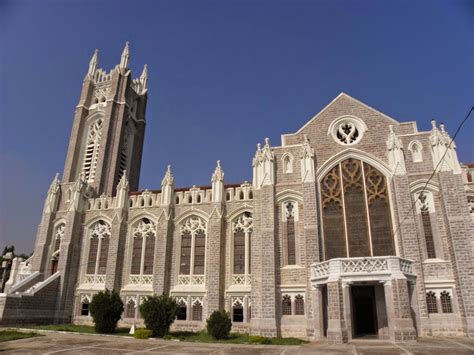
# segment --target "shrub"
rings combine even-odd
[[[230,332],[232,325],[232,323],[228,313],[223,310],[219,311],[214,311],[208,319],[207,322],[207,331],[213,338],[218,339],[224,339],[229,337]]]
[[[164,337],[168,332],[177,315],[178,309],[178,305],[174,299],[166,295],[159,296],[148,296],[144,302],[140,306],[140,312],[143,317],[146,327],[151,330],[154,337]]]
[[[272,342],[272,340],[270,338],[262,336],[251,336],[249,337],[250,343],[257,344],[271,344]]]
[[[94,295],[90,304],[90,310],[94,323],[96,332],[101,333],[113,333],[117,327],[117,323],[120,319],[124,309],[123,303],[119,295],[116,291],[105,290]]]
[[[136,330],[133,336],[137,339],[148,339],[152,334],[151,330],[144,328],[140,328]]]

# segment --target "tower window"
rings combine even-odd
[[[295,302],[295,315],[304,315],[304,297],[301,295],[299,294],[295,296],[294,304]]]
[[[202,305],[200,301],[198,300],[196,301],[195,301],[192,307],[192,320],[197,321],[201,321],[202,319]]]
[[[440,293],[440,297],[442,310],[443,313],[453,313],[452,305],[451,301],[451,297],[449,293],[450,292],[444,291]]]
[[[284,295],[282,301],[282,314],[285,315],[290,315],[292,314],[292,310],[291,297],[288,295]]]

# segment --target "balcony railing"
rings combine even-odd
[[[129,278],[129,285],[138,286],[151,286],[153,282],[153,275],[130,275]]]
[[[85,275],[84,278],[84,284],[88,284],[95,285],[105,284],[106,279],[106,275]]]
[[[204,275],[179,275],[178,278],[178,285],[187,286],[200,286],[205,284],[205,279]]]
[[[332,275],[349,276],[372,275],[381,275],[399,272],[412,275],[414,274],[412,265],[412,261],[395,256],[385,256],[381,257],[369,257],[347,258],[338,258],[318,263],[311,264],[311,280],[317,280],[326,278]]]
[[[251,285],[251,275],[239,274],[236,274],[232,275],[232,285]]]

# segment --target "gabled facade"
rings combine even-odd
[[[225,184],[223,167],[218,161],[209,186],[175,187],[171,166],[166,171],[159,190],[137,191],[145,124],[147,67],[139,79],[132,79],[128,66],[129,51],[127,45],[118,66],[109,73],[97,68],[97,52],[92,58],[76,113],[62,181],[56,176],[48,192],[37,237],[34,255],[24,263],[16,259],[6,293],[0,297],[1,323],[62,322],[91,323],[88,306],[94,294],[107,288],[119,291],[126,305],[122,322],[129,325],[142,323],[138,307],[146,295],[166,293],[176,298],[181,307],[174,328],[195,330],[204,328],[206,319],[214,310],[225,309],[231,313],[234,330],[269,336],[292,336],[341,342],[365,335],[396,341],[414,340],[419,336],[447,335],[470,336],[474,335],[473,223],[467,201],[466,181],[456,155],[456,149],[443,125],[433,124],[432,131],[418,132],[415,122],[399,122],[342,93],[297,132],[283,135],[281,146],[272,146],[268,138],[259,146],[252,160],[253,172],[252,181],[234,185]]]

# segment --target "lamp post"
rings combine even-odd
[[[6,281],[6,275],[8,271],[11,266],[12,261],[13,257],[13,252],[7,252],[3,257],[2,265],[1,266],[3,270],[2,277],[1,288],[1,292],[5,291],[4,290],[4,286]]]

